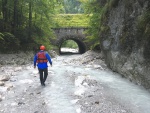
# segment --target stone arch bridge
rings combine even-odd
[[[85,30],[89,28],[78,28],[72,27],[70,28],[52,28],[56,36],[56,39],[52,41],[54,45],[58,47],[59,51],[59,53],[61,53],[61,49],[60,51],[63,42],[67,40],[72,40],[76,42],[78,46],[79,50],[79,54],[80,52],[81,54],[85,52],[86,52],[86,51],[89,47],[87,43],[85,42],[84,42],[86,38],[86,35],[84,33]]]

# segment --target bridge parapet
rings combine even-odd
[[[55,32],[55,34],[82,34],[83,35],[85,30],[89,29],[87,28],[81,28],[75,27],[72,27],[68,28],[53,28],[53,29]]]

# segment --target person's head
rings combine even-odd
[[[41,45],[40,48],[40,50],[45,50],[45,46]]]

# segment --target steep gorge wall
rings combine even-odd
[[[150,90],[150,1],[148,0],[114,0],[117,3],[106,12],[107,19],[103,20],[103,26],[107,27],[107,31],[100,33],[101,48],[105,58],[106,64],[114,71],[119,73],[130,80],[131,81],[139,85],[141,85]],[[100,0],[103,1],[103,5],[106,5],[105,0]]]

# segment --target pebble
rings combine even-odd
[[[26,103],[22,102],[18,102],[18,105],[24,105]]]
[[[45,105],[47,103],[43,102],[42,105]]]
[[[7,81],[11,78],[10,77],[9,75],[0,75],[0,81]]]
[[[37,92],[37,94],[41,94],[41,92]]]
[[[0,81],[0,86],[4,86],[4,82]]]

